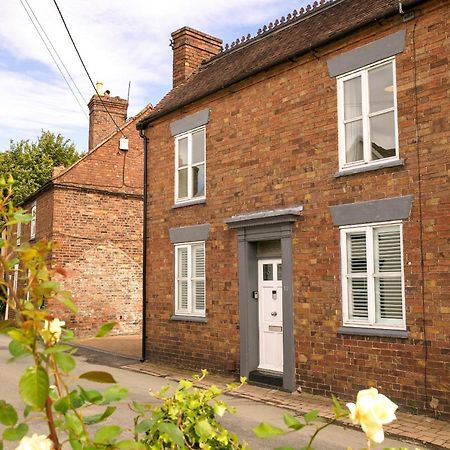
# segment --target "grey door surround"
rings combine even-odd
[[[231,229],[237,229],[239,269],[240,355],[240,371],[242,376],[248,377],[250,372],[257,369],[259,364],[259,341],[258,308],[257,300],[253,298],[253,292],[258,290],[257,241],[280,240],[281,244],[283,299],[283,389],[293,392],[296,388],[295,375],[295,356],[292,259],[292,224],[299,219],[302,206],[298,206],[294,208],[266,211],[235,216],[225,221]]]

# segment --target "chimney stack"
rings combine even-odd
[[[201,65],[202,61],[207,60],[221,51],[222,40],[188,27],[184,27],[171,34],[172,38],[171,45],[173,49],[173,88],[182,83]]]
[[[123,125],[127,118],[127,112],[128,104],[127,100],[117,97],[111,97],[109,90],[103,91],[103,82],[97,82],[96,87],[96,93],[91,99],[88,105],[89,109],[89,152],[110,135],[117,130],[115,125],[105,108],[105,106],[119,127]]]

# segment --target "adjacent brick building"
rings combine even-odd
[[[450,416],[450,314],[449,245],[450,239],[448,166],[449,162],[449,1],[337,0],[295,12],[259,31],[257,37],[240,39],[220,52],[217,39],[187,28],[174,32],[174,88],[137,126],[146,132],[148,153],[147,331],[146,350],[149,360],[179,363],[189,367],[239,372],[253,380],[279,385],[292,392],[297,386],[314,393],[335,393],[348,400],[360,389],[372,384],[403,406],[421,411],[434,409]]]
[[[117,321],[118,325],[113,332],[120,334],[140,334],[142,321],[142,241],[143,181],[143,146],[136,127],[136,121],[152,108],[150,104],[134,117],[127,119],[127,101],[102,92],[102,86],[97,85],[100,95],[93,96],[90,102],[89,152],[69,168],[55,168],[53,179],[27,200],[23,206],[35,215],[34,233],[30,232],[31,225],[21,227],[21,241],[48,238],[57,243],[50,262],[53,267],[62,267],[68,275],[63,282],[65,289],[70,290],[80,313],[75,317],[62,308],[59,314],[78,337],[94,335],[102,323]]]

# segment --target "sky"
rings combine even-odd
[[[220,38],[228,44],[245,34],[256,35],[258,28],[307,4],[307,0],[134,0],[56,0],[94,83],[102,81],[105,89],[110,89],[111,95],[127,98],[128,86],[131,81],[128,116],[133,116],[149,103],[155,104],[170,90],[172,81],[172,51],[169,46],[171,33],[181,27],[188,26]],[[25,139],[36,140],[42,129],[61,134],[74,142],[78,151],[85,151],[87,147],[88,123],[88,102],[94,91],[66,32],[53,0],[3,0],[0,38],[0,152],[9,149],[11,140],[16,142]],[[47,45],[52,51],[54,47],[77,86],[72,85],[68,74],[65,74],[78,98],[77,102],[37,33],[26,11],[31,17],[35,16],[49,39]]]

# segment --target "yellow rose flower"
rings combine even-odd
[[[381,443],[384,439],[383,425],[389,424],[396,419],[395,412],[398,406],[385,396],[378,393],[377,389],[373,388],[362,390],[357,394],[357,399],[356,404],[350,402],[346,405],[350,411],[350,418],[354,424],[360,424],[362,429],[370,440],[376,443]]]
[[[15,450],[50,450],[54,449],[52,441],[45,436],[46,435],[41,435],[33,434],[32,437],[26,437],[28,436],[23,437],[18,446]]]
[[[61,321],[57,318],[53,319],[54,320],[44,322],[44,327],[41,333],[43,340],[49,345],[54,345],[60,340],[62,332],[62,328],[65,324],[65,322]]]

